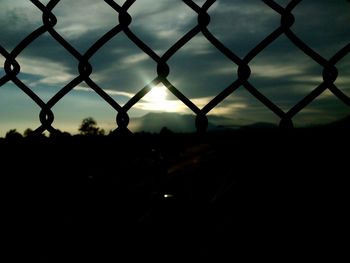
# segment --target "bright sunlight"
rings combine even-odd
[[[174,97],[174,99],[168,99],[168,96],[171,95],[171,94],[165,86],[161,83],[156,86],[152,87],[151,91],[145,96],[139,104],[139,107],[145,110],[152,111],[158,111],[175,112],[179,112],[181,111],[183,107],[182,102],[178,100]]]
[[[158,102],[166,101],[167,93],[166,87],[165,86],[160,84],[160,85],[153,87],[150,92],[149,92],[147,96],[149,100],[157,103]]]

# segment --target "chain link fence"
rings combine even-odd
[[[129,28],[134,20],[128,12],[136,0],[128,0],[121,5],[112,0],[105,0],[106,4],[112,8],[119,19],[119,23],[95,42],[85,53],[81,53],[76,49],[63,37],[55,29],[57,19],[54,13],[55,6],[61,1],[57,0],[50,0],[46,6],[38,0],[30,0],[41,11],[43,24],[27,36],[10,51],[0,45],[0,53],[5,59],[4,68],[5,74],[0,80],[0,87],[11,81],[20,89],[35,103],[41,108],[39,116],[41,124],[36,130],[37,134],[48,130],[51,134],[57,132],[54,126],[54,113],[52,109],[58,102],[80,84],[84,83],[100,96],[107,103],[113,107],[117,114],[116,121],[119,130],[128,130],[129,118],[128,112],[155,86],[161,83],[196,115],[196,130],[202,132],[208,128],[207,114],[211,112],[215,107],[224,101],[239,88],[243,88],[263,104],[279,118],[281,128],[293,128],[293,118],[318,97],[327,90],[331,91],[336,97],[346,105],[350,107],[350,98],[334,84],[338,76],[337,64],[350,52],[350,43],[345,46],[328,59],[322,56],[308,45],[292,31],[292,27],[295,21],[293,10],[302,0],[292,0],[285,8],[273,1],[263,0],[263,2],[281,16],[281,21],[279,26],[242,58],[237,55],[220,41],[208,28],[211,18],[208,12],[216,0],[208,0],[201,6],[190,0],[181,1],[198,14],[198,23],[160,56]],[[250,64],[257,55],[283,35],[306,55],[323,68],[322,77],[323,81],[288,111],[283,110],[261,92],[250,82],[251,72]],[[239,68],[236,73],[237,79],[221,92],[201,109],[196,105],[167,79],[171,69],[168,64],[169,60],[190,41],[200,33],[227,58]],[[121,105],[108,94],[97,84],[90,77],[93,72],[93,68],[89,61],[104,45],[122,33],[123,33],[157,64],[157,75],[152,81],[133,96],[125,105]],[[78,67],[79,75],[62,88],[46,103],[27,85],[17,76],[21,71],[21,66],[16,59],[30,44],[45,33],[49,33],[53,39],[65,49],[79,62]]]
[[[82,256],[94,262],[100,262],[102,257],[152,259],[158,254],[162,260],[175,256],[182,260],[191,252],[194,259],[213,259],[240,254],[245,258],[254,252],[260,260],[264,253],[275,256],[277,251],[300,258],[305,252],[322,257],[327,251],[333,260],[343,245],[348,217],[346,212],[348,183],[346,174],[348,158],[337,146],[341,145],[345,151],[350,142],[335,132],[324,145],[324,133],[317,137],[307,135],[303,140],[268,140],[262,135],[254,140],[249,135],[239,134],[233,142],[231,134],[220,135],[222,141],[214,147],[203,145],[197,136],[174,139],[173,134],[166,134],[164,149],[193,145],[182,157],[183,161],[173,164],[164,162],[164,157],[155,152],[142,151],[141,143],[123,138],[115,143],[100,137],[91,143],[85,137],[64,145],[58,138],[57,144],[39,145],[30,141],[23,145],[3,144],[0,157],[3,167],[2,183],[5,194],[5,224],[10,231],[5,236],[7,246],[22,241],[11,256],[22,253],[26,259],[30,252],[43,256],[42,262],[52,262],[51,257],[81,261]],[[42,133],[46,131],[55,134],[53,107],[83,82],[115,110],[118,129],[128,131],[129,111],[160,82],[196,115],[196,127],[199,132],[206,131],[208,124],[207,114],[239,89],[244,89],[279,117],[282,130],[292,128],[294,117],[327,90],[350,108],[350,98],[334,84],[338,77],[337,65],[350,51],[350,42],[329,59],[323,57],[300,39],[291,29],[295,21],[293,10],[302,0],[293,0],[285,7],[268,0],[262,1],[282,17],[280,25],[242,58],[227,47],[207,28],[210,23],[209,10],[216,0],[207,0],[201,6],[190,0],[181,1],[198,14],[198,23],[160,56],[129,28],[133,21],[128,11],[137,0],[127,0],[122,6],[111,0],[105,0],[119,19],[119,23],[94,43],[85,53],[81,53],[55,30],[57,19],[53,12],[60,0],[49,0],[46,6],[38,0],[30,0],[42,13],[43,24],[27,36],[10,51],[0,45],[0,53],[5,59],[4,68],[5,74],[0,80],[0,86],[12,82],[40,107],[40,125],[35,132]],[[264,50],[283,35],[306,55],[323,68],[323,81],[288,111],[284,111],[262,93],[252,84],[250,63]],[[190,41],[200,33],[237,67],[236,80],[201,109],[197,106],[167,79],[171,69],[167,62]],[[121,105],[90,78],[94,68],[89,62],[102,47],[122,32],[157,64],[157,76],[129,100],[125,105]],[[46,32],[78,61],[78,75],[49,100],[45,102],[18,77],[22,67],[16,59],[28,46]],[[113,152],[109,155],[103,154],[107,148]],[[344,237],[339,239],[336,233],[344,233]],[[310,244],[315,244],[319,249],[312,249]],[[76,258],[68,256],[73,250]],[[269,244],[268,237],[276,240]],[[77,244],[83,245],[82,249],[77,248]],[[304,251],[295,245],[304,246]]]

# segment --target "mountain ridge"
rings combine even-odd
[[[189,114],[183,114],[168,112],[163,112],[159,113],[155,112],[152,112],[140,117],[132,118],[129,125],[131,130],[135,132],[139,132],[143,131],[148,132],[160,132],[161,129],[165,127],[175,132],[184,132],[184,133],[196,131],[195,122],[196,116]],[[208,115],[208,131],[217,131],[232,130],[236,130],[248,125],[252,125],[255,123],[251,123],[246,120],[242,119],[236,119],[215,115]],[[274,124],[266,123],[267,126]]]
[[[150,132],[157,133],[161,131],[161,129],[165,127],[174,132],[185,133],[191,133],[196,131],[195,122],[196,116],[189,114],[182,114],[170,112],[151,112],[140,117],[132,118],[131,119],[129,127],[134,132]],[[215,115],[208,115],[208,131],[229,131],[241,129],[273,129],[278,128],[278,125],[270,122],[254,122],[243,119],[237,119]],[[327,128],[342,129],[350,129],[350,115],[327,124],[317,125],[303,128],[319,128],[323,129]]]

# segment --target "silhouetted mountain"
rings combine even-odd
[[[170,130],[174,132],[184,132],[184,133],[196,131],[195,122],[195,116],[189,114],[167,113],[149,113],[141,117],[131,119],[130,128],[134,131],[159,132],[163,127],[167,127]],[[213,131],[229,129],[236,129],[240,127],[235,124],[235,120],[229,118],[218,116],[209,116],[208,131]]]
[[[141,117],[136,118],[132,118],[130,122],[130,126],[133,131],[159,132],[164,127],[166,127],[172,131],[177,132],[195,132],[195,116],[189,115],[183,115],[175,113],[149,113]]]
[[[275,124],[266,122],[259,122],[255,123],[247,125],[242,126],[243,129],[272,129],[277,128],[279,127]]]
[[[146,132],[159,133],[162,128],[165,127],[174,132],[185,133],[191,133],[196,131],[195,122],[195,115],[174,113],[149,113],[140,117],[131,119],[130,126],[131,130],[135,132],[145,131]],[[242,119],[233,119],[215,115],[208,116],[209,122],[208,127],[208,131],[230,131],[240,129],[274,129],[279,127],[275,123],[263,122],[250,123],[246,120]],[[348,116],[332,123],[319,126],[314,126],[314,128],[325,128],[346,129],[350,129],[350,116]]]
[[[345,117],[344,118],[331,123],[327,125],[324,125],[327,127],[339,129],[350,129],[350,115]]]

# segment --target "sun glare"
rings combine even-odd
[[[167,96],[171,94],[168,90],[163,84],[159,84],[159,85],[152,87],[148,94],[144,97],[142,101],[138,106],[144,110],[153,111],[180,112],[183,107],[181,101],[180,101],[175,98],[170,100]]]
[[[159,102],[166,101],[167,94],[166,87],[163,86],[163,85],[160,85],[153,87],[149,93],[148,94],[148,100],[152,102],[152,101],[156,103]]]

